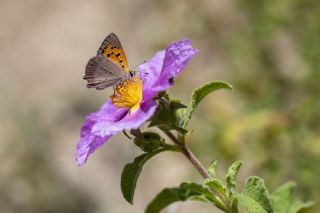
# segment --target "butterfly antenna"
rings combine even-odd
[[[144,60],[143,61],[133,67],[133,71],[135,69],[140,65],[148,61]]]
[[[140,65],[148,61],[145,60],[141,62],[133,67],[133,70],[130,71],[132,73],[140,73],[149,74],[146,72],[141,71],[137,70],[134,70],[135,69]]]

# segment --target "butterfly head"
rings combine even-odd
[[[134,75],[136,71],[129,70],[129,73],[130,77],[134,77]]]

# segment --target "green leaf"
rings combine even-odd
[[[193,113],[196,108],[201,101],[209,94],[217,90],[222,89],[227,89],[232,90],[232,86],[230,84],[220,81],[215,81],[208,83],[197,89],[193,92],[191,103],[189,104],[188,108],[184,109],[179,109],[177,112],[179,119],[180,126],[185,129],[187,125],[189,120],[190,120]]]
[[[161,107],[159,106],[156,111],[150,122],[149,127],[158,126],[165,128],[169,130],[172,129],[173,126],[176,126],[177,120],[175,113],[170,109],[168,108]]]
[[[180,100],[175,99],[171,99],[171,100],[167,99],[165,100],[160,98],[159,101],[159,105],[150,122],[149,127],[157,126],[162,129],[165,130],[175,130],[184,135],[188,132],[188,131],[182,128],[178,125],[178,121],[176,113],[177,110],[182,108],[186,108],[186,106],[180,103]]]
[[[233,191],[234,187],[235,189],[236,183],[236,178],[240,168],[242,164],[242,162],[238,161],[235,162],[229,167],[228,172],[226,176],[226,178],[227,188],[232,191]]]
[[[176,109],[187,108],[187,106],[181,103],[182,102],[178,99],[171,99],[169,104],[169,108],[173,111],[174,111],[178,110]]]
[[[180,201],[193,200],[202,201],[215,205],[219,208],[223,210],[227,210],[226,209],[221,202],[214,197],[207,187],[196,183],[183,183],[177,188],[167,188],[160,192],[151,202],[148,206],[145,212],[148,213],[157,213],[169,205],[175,202]]]
[[[140,174],[142,170],[143,165],[151,158],[157,154],[158,154],[164,151],[178,151],[178,148],[175,146],[171,146],[173,147],[170,147],[159,149],[153,152],[143,154],[139,156],[134,159],[134,162],[127,164],[123,169],[121,176],[121,187],[122,193],[124,197],[128,202],[132,204],[137,181]]]
[[[294,197],[294,189],[296,186],[296,184],[292,182],[288,182],[280,187],[272,194],[271,199],[271,200],[275,213],[296,213],[300,211],[305,210],[311,207],[314,203],[310,201],[308,202],[304,202],[299,199]]]
[[[227,198],[227,190],[225,186],[222,181],[216,178],[205,179],[205,185],[210,188],[210,192],[214,193],[215,197],[214,195],[213,201],[217,207],[218,207],[223,210],[226,209],[225,205],[224,205],[222,200],[220,199],[224,199],[225,201],[229,200]],[[218,195],[219,197],[219,198],[217,197]]]
[[[230,204],[231,208],[231,212],[234,213],[238,213],[239,212],[238,207],[238,198],[237,197],[233,197],[231,201],[231,206]]]
[[[167,93],[165,92],[167,91],[161,91],[160,93],[159,91],[157,98],[163,98],[167,100],[169,100],[169,97]]]
[[[216,161],[213,161],[210,165],[208,169],[208,174],[209,172],[210,177],[215,177],[216,175],[217,167],[217,163],[219,163],[215,160]]]
[[[259,177],[252,176],[247,179],[246,185],[244,191],[240,194],[237,195],[239,203],[246,208],[248,212],[253,213],[272,213],[274,212],[272,208],[267,189],[266,188],[263,179]]]
[[[219,198],[212,194],[212,193],[206,185],[203,185],[205,186],[196,183],[192,183],[182,183],[180,186],[180,188],[185,189],[187,189],[195,193],[198,193],[198,195],[191,198],[194,199],[199,200],[211,203],[212,204],[223,210],[225,210],[226,209],[223,203]]]
[[[210,201],[213,201],[210,199],[214,197],[212,196],[211,192],[208,189],[208,188],[201,185],[197,183],[189,182],[184,182],[186,183],[182,183],[180,186],[181,189],[185,189],[189,190],[194,193],[198,195],[202,195],[209,198]],[[204,200],[207,200],[205,197]]]
[[[222,181],[216,178],[210,178],[212,179],[207,179],[205,183],[206,186],[207,184],[207,186],[215,191],[216,191],[220,194],[224,196],[226,195],[227,190]]]
[[[138,137],[136,136],[134,140],[134,144],[136,145],[144,151],[147,152],[152,152],[160,148],[161,144],[163,143],[163,139],[161,138],[159,134],[152,132],[144,132]]]
[[[145,213],[157,213],[159,212],[166,207],[171,204],[178,201],[184,201],[191,197],[191,196],[198,195],[186,189],[176,188],[167,188],[163,190],[151,201],[151,202],[147,207],[145,211]]]

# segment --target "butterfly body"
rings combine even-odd
[[[131,77],[132,73],[130,72],[125,54],[119,39],[114,33],[110,33],[105,39],[102,43],[98,51],[96,56],[90,59],[86,66],[85,74],[83,79],[87,80],[87,88],[96,88],[97,90],[101,90],[111,86],[114,86]]]

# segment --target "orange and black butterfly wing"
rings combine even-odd
[[[86,66],[85,75],[83,79],[87,80],[87,87],[90,88],[95,88],[99,90],[101,90],[111,86],[115,85],[121,81],[122,80],[126,78],[127,74],[123,71],[121,67],[114,63],[110,60],[109,59],[102,56],[96,56],[92,58],[91,58],[87,64]]]
[[[114,63],[118,65],[127,73],[129,73],[129,69],[126,57],[123,49],[119,39],[114,33],[110,33],[105,39],[102,43],[97,53],[98,56],[101,55],[112,61]]]

